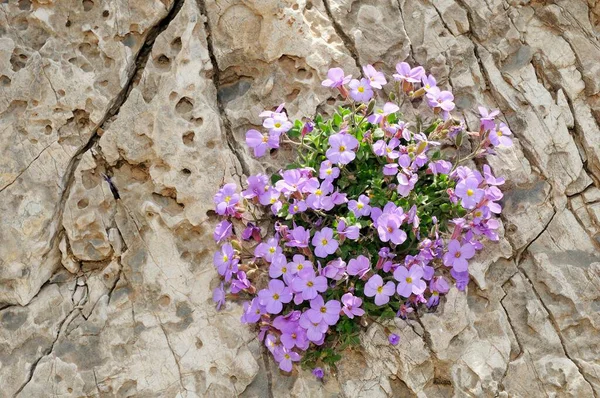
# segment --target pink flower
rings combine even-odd
[[[344,306],[341,311],[347,316],[352,319],[356,316],[360,316],[364,315],[365,311],[363,309],[359,308],[362,304],[362,299],[356,297],[351,293],[346,293],[342,296],[341,300]]]
[[[363,66],[364,75],[368,80],[372,88],[382,89],[382,85],[386,85],[387,81],[384,74],[382,72],[378,72],[373,66],[369,64],[370,65]]]
[[[293,125],[288,119],[286,113],[272,113],[272,115],[263,121],[263,127],[268,128],[271,134],[277,134],[277,138],[282,133],[287,132]]]
[[[267,313],[276,314],[281,312],[283,308],[283,303],[289,303],[292,299],[292,292],[281,280],[273,279],[269,282],[268,289],[261,290],[258,295],[261,304],[265,305]]]
[[[397,74],[393,74],[394,79],[398,81],[412,83],[416,83],[420,82],[425,75],[425,70],[421,65],[411,69],[409,63],[401,62],[396,65]]]
[[[498,146],[502,145],[503,146],[508,147],[512,146],[512,140],[508,136],[512,135],[512,133],[508,127],[505,123],[500,123],[498,127],[494,130],[490,131],[489,137],[490,141],[494,146]]]
[[[291,286],[295,292],[301,292],[303,300],[313,300],[318,294],[327,290],[327,279],[323,276],[317,276],[312,268],[308,269],[304,269],[298,273],[297,277],[293,279]]]
[[[284,347],[279,347],[273,352],[274,358],[279,364],[280,369],[286,372],[290,372],[292,369],[292,362],[298,362],[301,358],[299,354],[295,351],[289,350]]]
[[[338,322],[340,314],[341,309],[341,305],[339,301],[335,300],[331,300],[325,303],[321,295],[317,295],[314,299],[309,302],[311,307],[306,313],[309,319],[313,323],[319,323],[322,321],[329,325],[334,325]]]
[[[371,207],[369,206],[370,198],[365,195],[360,195],[358,200],[352,200],[348,202],[348,208],[354,213],[355,217],[366,216],[370,215]]]
[[[367,119],[367,121],[373,124],[379,124],[383,118],[395,112],[399,111],[399,107],[395,103],[387,102],[382,109],[377,110],[371,115]]]
[[[371,277],[365,285],[364,290],[364,294],[368,297],[375,297],[374,301],[376,305],[380,306],[385,304],[389,302],[389,297],[395,294],[395,286],[393,282],[389,281],[384,284],[383,280],[380,276],[376,274]]]
[[[357,276],[362,279],[370,270],[371,268],[369,259],[363,255],[359,255],[356,259],[351,259],[348,264],[347,271],[349,275]]]

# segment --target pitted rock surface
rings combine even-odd
[[[464,397],[598,397],[600,393],[600,42],[600,2],[592,0],[438,0],[434,1],[376,0],[3,0],[0,7],[0,215],[0,397],[230,397]],[[421,64],[456,96],[458,112],[471,125],[477,124],[476,105],[498,108],[515,135],[514,145],[488,160],[495,173],[506,177],[502,239],[479,254],[471,266],[473,277],[466,294],[452,288],[436,312],[390,323],[402,341],[391,347],[381,326],[375,324],[361,335],[362,349],[346,352],[336,372],[319,382],[308,372],[297,369],[289,376],[280,373],[251,330],[239,322],[241,307],[233,302],[217,313],[210,297],[219,279],[212,265],[213,194],[222,181],[242,183],[246,174],[275,171],[290,158],[290,147],[257,161],[243,143],[246,129],[260,126],[259,112],[284,102],[291,118],[331,111],[337,96],[319,84],[329,68],[339,66],[356,76],[360,65],[371,63],[388,73],[401,60]],[[103,174],[111,178],[120,198],[116,200]],[[408,105],[403,112],[419,112]]]

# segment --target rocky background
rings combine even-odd
[[[1,0],[0,5],[0,343],[0,397],[289,397],[453,397],[599,397],[600,389],[600,0]],[[267,356],[251,330],[239,323],[240,307],[232,303],[217,314],[210,298],[219,279],[212,265],[212,195],[222,181],[242,182],[248,173],[276,170],[286,151],[261,164],[251,157],[243,142],[245,130],[261,123],[257,113],[283,102],[292,118],[328,111],[337,99],[319,84],[329,67],[340,66],[357,76],[359,65],[370,63],[389,72],[399,60],[422,64],[456,95],[458,108],[472,125],[478,103],[500,110],[516,137],[514,145],[489,161],[495,172],[505,176],[504,238],[477,257],[467,295],[452,289],[438,310],[392,326],[401,337],[399,346],[390,346],[381,327],[371,327],[362,338],[364,350],[347,353],[337,372],[320,383],[304,370],[285,377]],[[121,197],[117,202],[100,173],[111,175]]]

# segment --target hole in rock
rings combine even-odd
[[[79,209],[83,209],[89,206],[89,202],[87,198],[82,198],[84,199],[79,200],[77,204],[77,206]]]
[[[93,8],[94,4],[95,3],[91,0],[83,0],[83,7],[85,12],[89,11]]]
[[[175,107],[176,111],[180,114],[185,114],[192,111],[194,104],[193,106],[193,102],[190,98],[186,97],[182,97],[178,102]]]
[[[192,146],[195,137],[195,133],[193,131],[189,131],[184,134],[182,138],[183,143],[188,146]]]

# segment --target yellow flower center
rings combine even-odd
[[[501,131],[499,130],[496,132],[497,136],[501,137],[503,135]]]
[[[315,284],[311,281],[308,281],[307,284],[308,287],[311,287]]]
[[[377,293],[380,294],[382,293],[383,287],[384,286],[379,286],[377,289]]]
[[[285,356],[286,359],[290,359],[290,355],[286,353]]]
[[[294,340],[295,339],[297,338],[297,334],[296,333],[292,333],[291,336]]]
[[[274,204],[276,202],[276,198],[271,198],[270,201],[271,204]]]
[[[278,122],[273,125],[277,128],[280,128],[281,127],[281,123]]]
[[[363,209],[364,206],[365,205],[359,202],[357,204],[357,208],[359,209]]]
[[[461,252],[459,251],[457,251],[454,256],[456,257],[454,258],[460,258],[461,256]]]
[[[320,310],[322,313],[326,313],[327,309],[327,308],[323,306],[323,307],[320,308]]]
[[[475,192],[471,189],[468,189],[466,193],[467,193],[467,197],[468,195],[469,197],[473,195],[474,193]]]
[[[317,189],[315,193],[317,196],[318,196],[322,195],[322,191],[321,189]]]
[[[287,268],[286,267],[282,267],[282,269],[281,267],[282,273],[286,273],[287,272]]]
[[[270,253],[273,254],[274,254],[276,250],[275,247],[270,247],[269,250]]]
[[[387,229],[389,233],[393,232],[393,228],[392,227],[388,227]]]
[[[391,153],[392,150],[390,148],[386,148],[386,152],[389,153]]]
[[[293,208],[296,213],[299,209],[298,205],[294,205]]]
[[[482,216],[482,212],[479,210],[475,212],[475,216],[477,217],[481,217]]]
[[[406,282],[410,284],[411,282],[412,284],[412,280],[413,281],[411,277],[407,277],[406,280]]]
[[[330,168],[326,170],[326,174],[329,175],[333,174],[332,173],[332,169]]]
[[[297,266],[297,270],[299,270],[299,271],[303,269],[303,265],[302,264],[298,264]]]
[[[328,244],[328,240],[326,239],[322,239],[321,242],[323,246],[324,246]]]
[[[274,295],[273,293],[273,298],[274,300],[278,300],[280,296],[276,293]]]
[[[231,199],[231,198],[230,196],[226,196],[224,200],[226,203],[229,203]]]
[[[363,86],[359,86],[357,89],[358,92],[362,93],[364,92],[364,88]]]
[[[427,89],[431,88],[432,87],[428,84],[426,84],[425,87]]]
[[[439,294],[439,292],[435,291],[433,292],[432,293],[433,296],[438,296]]]
[[[223,255],[223,261],[225,262],[229,261],[227,260],[229,259],[227,255]]]
[[[339,148],[339,152],[344,152],[346,150],[345,146],[340,146]]]

